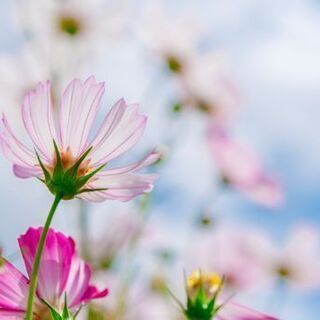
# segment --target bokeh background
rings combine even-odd
[[[143,111],[150,119],[142,142],[136,149],[136,156],[156,145],[167,154],[161,165],[154,169],[161,175],[152,194],[148,223],[168,248],[179,246],[190,248],[193,244],[193,233],[199,218],[206,215],[214,225],[229,225],[236,230],[252,229],[267,235],[280,247],[296,225],[308,225],[319,233],[320,140],[319,136],[320,76],[320,2],[315,0],[256,1],[252,0],[198,1],[87,1],[88,11],[98,11],[100,16],[91,23],[102,23],[92,31],[90,42],[79,45],[52,51],[58,40],[47,34],[49,20],[42,8],[46,1],[16,1],[2,0],[0,6],[0,109],[15,118],[21,88],[28,90],[32,80],[41,80],[41,75],[55,77],[64,85],[75,76],[85,78],[92,74],[106,83],[107,90],[102,104],[109,107],[120,97],[125,97],[127,101],[140,103]],[[216,180],[216,170],[207,148],[205,115],[187,109],[180,112],[172,112],[172,106],[177,100],[177,82],[145,36],[152,28],[145,17],[160,6],[173,26],[183,14],[190,19],[185,28],[200,29],[197,52],[216,52],[222,56],[227,66],[228,75],[239,91],[239,111],[232,123],[232,132],[259,154],[268,171],[276,175],[283,188],[284,200],[280,206],[272,209],[258,204],[234,190],[220,191]],[[0,240],[5,253],[18,262],[16,239],[28,226],[41,224],[52,198],[41,184],[33,180],[20,180],[13,175],[9,163],[0,156],[1,177],[0,182],[1,217]],[[317,320],[320,313],[320,284],[315,282],[312,288],[302,290],[267,286],[256,294],[248,293],[238,294],[239,300],[288,320]],[[132,210],[132,204],[108,202],[87,207],[90,235],[112,232],[115,212]],[[79,238],[79,212],[80,203],[64,203],[55,219],[54,226]],[[135,273],[144,274],[145,268],[151,271],[157,260],[152,254],[144,264],[149,267],[140,266],[138,260]],[[183,270],[189,266],[172,267],[171,273],[183,281]],[[153,34],[151,44],[164,41]],[[48,72],[49,66],[58,66],[54,73]],[[135,259],[143,255],[143,244]],[[56,76],[57,70],[63,70],[61,76]],[[208,249],[207,256],[215,253]],[[319,255],[319,248],[312,255]],[[160,316],[151,319],[167,319]],[[34,29],[37,36],[34,42]],[[106,275],[106,282],[111,281]]]

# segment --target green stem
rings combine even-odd
[[[45,223],[37,249],[35,259],[33,265],[29,291],[27,309],[25,320],[33,320],[33,302],[37,286],[38,279],[38,275],[40,264],[42,254],[47,235],[55,212],[60,201],[61,201],[62,197],[60,194],[57,194],[52,205]]]

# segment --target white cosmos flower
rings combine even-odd
[[[141,37],[146,46],[155,54],[166,62],[170,69],[175,72],[179,71],[188,61],[197,48],[201,37],[201,28],[200,24],[191,13],[186,12],[177,16],[174,16],[166,11],[162,6],[152,6],[145,9],[142,14],[141,22],[138,29]]]
[[[97,54],[110,46],[110,41],[118,39],[125,26],[127,14],[124,5],[124,1],[118,2],[112,6],[99,0],[67,0],[63,1],[51,0],[27,0],[19,3],[17,10],[17,16],[22,29],[37,45],[36,49],[41,50],[47,57],[49,64],[58,67],[60,70],[64,68],[71,68],[78,71],[79,66]]]

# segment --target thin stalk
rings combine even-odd
[[[88,245],[89,224],[88,209],[88,205],[85,201],[81,200],[80,199],[79,208],[79,221],[80,241],[80,251],[81,255],[85,260],[90,261],[91,261],[90,252],[89,254]]]
[[[33,303],[38,281],[38,274],[42,255],[44,246],[49,229],[55,212],[62,198],[62,195],[57,194],[52,205],[47,217],[40,239],[37,249],[35,259],[33,265],[31,278],[28,297],[28,300],[26,316],[26,320],[33,320]]]

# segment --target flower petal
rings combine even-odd
[[[83,153],[88,146],[88,138],[90,130],[98,112],[102,96],[105,90],[104,83],[97,83],[94,77],[92,76],[83,83],[78,79],[73,80],[68,86],[63,94],[60,110],[60,140],[61,146],[65,151],[69,146],[75,158],[76,157]]]
[[[101,291],[100,291],[94,286],[89,286],[84,294],[81,299],[83,302],[84,303],[91,300],[96,299],[102,298],[106,297],[109,293],[109,289],[105,289]]]
[[[51,89],[50,80],[45,82],[40,82],[34,91],[29,92],[25,97],[22,106],[22,116],[25,127],[34,144],[46,161],[50,164],[53,154],[53,140],[56,140],[56,134],[52,106]]]
[[[0,309],[5,309],[9,314],[9,310],[14,313],[16,312],[25,310],[27,302],[28,290],[28,279],[18,270],[11,264],[8,261],[4,260],[2,265],[0,269]]]
[[[125,101],[122,99],[117,102],[107,114],[101,127],[92,143],[93,149],[90,155],[92,166],[98,166],[104,164],[126,152],[137,143],[144,131],[146,124],[146,117],[138,113],[138,105],[127,105]]]
[[[80,195],[79,198],[84,199],[89,201],[98,202],[108,199],[113,200],[117,200],[125,202],[130,200],[135,197],[144,193],[149,192],[153,189],[153,182],[159,176],[152,174],[142,174],[138,175],[130,173],[108,175],[108,172],[103,172],[96,175],[96,180],[90,182],[86,187],[90,189],[104,188],[108,189],[104,191],[87,192]]]
[[[283,190],[281,185],[277,179],[265,175],[260,176],[253,185],[242,188],[242,191],[251,199],[256,202],[268,207],[273,208],[279,207],[283,203],[284,197]]]
[[[92,273],[90,267],[76,255],[72,258],[72,263],[69,276],[68,281],[66,285],[66,293],[68,301],[70,307],[74,307],[80,305],[82,302],[81,298],[84,294],[88,288]]]
[[[60,298],[65,288],[68,279],[72,257],[75,251],[75,245],[73,240],[59,232],[50,229],[46,240],[40,265],[39,274],[38,287],[37,292],[40,297],[53,305]],[[35,229],[30,227],[27,232],[18,239],[20,248],[29,277],[31,276],[32,268],[37,248],[42,231],[42,228]]]
[[[2,122],[4,126],[4,131],[0,135],[0,143],[4,154],[8,160],[18,165],[25,166],[30,168],[34,168],[35,164],[38,163],[36,159],[35,154],[20,141],[14,134],[5,116],[3,114]]]
[[[236,303],[232,302],[227,302],[225,306],[222,307],[220,312],[218,313],[217,318],[219,320],[277,320],[279,319],[273,317],[256,311]]]
[[[22,178],[39,177],[43,175],[43,174],[40,168],[34,167],[35,168],[22,166],[17,165],[13,165],[13,169],[14,173],[17,177]]]
[[[91,269],[88,264],[83,261],[75,254],[72,261],[72,266],[70,270],[69,278],[66,287],[66,293],[70,308],[76,307],[89,301],[93,299],[105,297],[108,293],[108,288],[100,292],[96,287],[89,285],[92,275]]]
[[[144,157],[144,158],[137,162],[127,166],[119,168],[116,168],[108,169],[107,173],[109,174],[107,175],[120,174],[137,171],[156,162],[160,157],[160,154],[155,151],[152,151]]]
[[[8,309],[1,309],[0,307],[0,318],[4,320],[24,320],[25,316],[25,311],[15,311]]]

